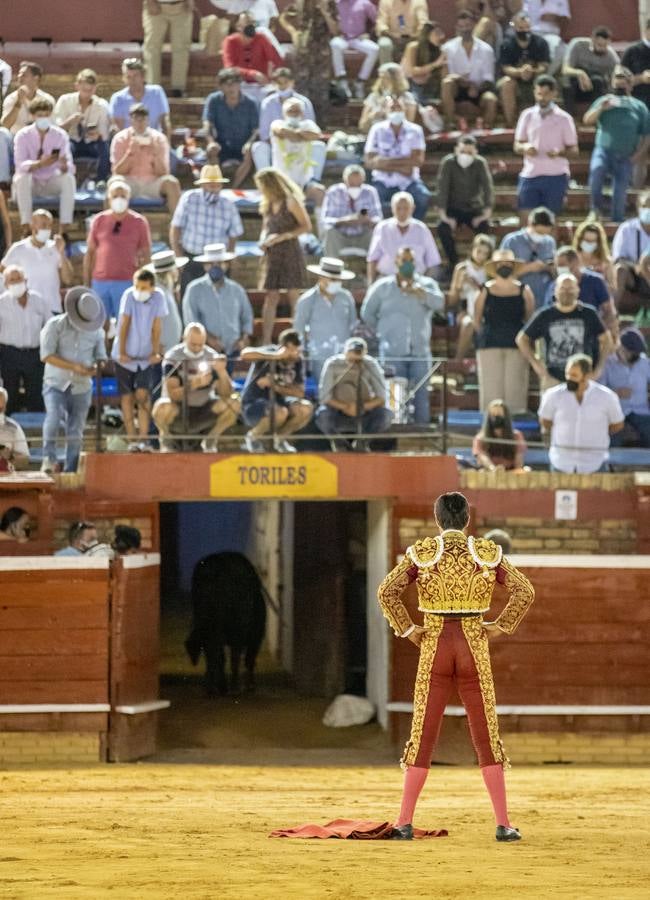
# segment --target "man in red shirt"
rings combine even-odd
[[[225,38],[222,45],[222,58],[224,68],[237,68],[243,77],[242,91],[258,102],[261,98],[264,86],[269,84],[271,74],[275,69],[284,65],[283,60],[270,40],[264,34],[256,32],[255,19],[249,14],[244,12],[239,15],[236,25],[236,32]]]

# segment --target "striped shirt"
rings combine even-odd
[[[369,223],[376,222],[384,218],[378,193],[374,186],[366,184],[362,185],[359,197],[355,201],[351,196],[344,182],[329,187],[326,192],[322,211],[323,224],[327,227],[334,227],[338,220],[349,215],[359,214],[362,209],[367,209]],[[364,226],[350,225],[341,227],[341,233],[350,236],[362,234],[365,230]]]
[[[0,295],[0,344],[7,345],[21,349],[31,349],[39,347],[41,330],[45,324],[52,316],[51,304],[46,301],[39,293],[29,290],[27,294],[27,301],[24,307],[7,291]]]
[[[240,237],[244,231],[239,213],[233,202],[219,194],[210,194],[199,188],[185,192],[181,197],[171,222],[172,226],[181,229],[181,244],[185,251],[193,255],[201,254],[205,245],[218,242],[227,243],[230,238]]]

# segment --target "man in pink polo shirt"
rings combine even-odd
[[[514,151],[525,158],[518,182],[518,206],[523,223],[531,209],[542,206],[557,214],[561,211],[568,186],[570,173],[569,158],[578,156],[578,138],[573,118],[555,104],[557,84],[553,76],[541,75],[535,80],[534,87],[535,106],[527,108],[521,113],[515,130]]]

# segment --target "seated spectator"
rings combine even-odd
[[[196,189],[183,192],[170,225],[170,244],[177,257],[188,257],[190,261],[184,268],[181,279],[181,294],[190,281],[204,274],[203,266],[193,261],[195,256],[201,254],[208,243],[224,243],[229,252],[234,250],[237,239],[244,231],[239,213],[233,201],[221,195],[221,190],[228,181],[223,175],[219,166],[207,165],[201,169],[199,178],[194,182]]]
[[[359,130],[366,135],[373,124],[380,122],[385,122],[389,114],[390,99],[396,97],[402,101],[406,120],[413,123],[418,113],[418,104],[413,94],[409,89],[409,85],[401,66],[397,63],[389,62],[380,66],[377,77],[370,92],[364,100],[359,125]]]
[[[189,322],[184,331],[182,342],[168,350],[163,361],[163,395],[153,408],[153,417],[161,436],[161,451],[168,452],[175,449],[173,436],[186,433],[206,435],[201,442],[201,449],[207,452],[217,452],[217,438],[236,423],[240,408],[240,402],[233,388],[227,369],[227,358],[207,345],[205,328],[199,322]],[[183,403],[187,403],[187,422],[183,416]]]
[[[574,37],[568,45],[562,71],[566,81],[564,97],[567,110],[573,114],[577,103],[592,103],[599,97],[608,92],[614,69],[619,63],[618,55],[611,45],[611,31],[605,26],[596,26],[593,30],[590,38]]]
[[[130,126],[115,135],[111,145],[111,162],[114,175],[129,185],[132,199],[149,199],[158,200],[163,197],[172,216],[178,203],[181,191],[179,182],[170,172],[170,145],[164,134],[149,127],[149,118],[147,108],[139,103],[132,106],[129,113]]]
[[[56,102],[54,109],[54,122],[68,133],[74,160],[91,158],[97,160],[96,180],[101,183],[107,181],[110,175],[109,147],[110,131],[110,114],[108,102],[104,99],[96,96],[97,84],[97,74],[91,69],[83,69],[78,73],[75,84],[75,92],[61,95]]]
[[[259,112],[257,104],[249,97],[244,96],[241,91],[241,76],[238,70],[222,69],[218,75],[219,90],[209,95],[206,99],[203,111],[203,127],[208,135],[207,151],[209,155],[213,152],[217,154],[220,165],[238,163],[232,182],[233,189],[238,189],[250,171],[252,163],[251,152],[252,143],[256,136],[259,122]]]
[[[425,147],[425,140],[422,127],[406,120],[404,102],[396,98],[388,100],[388,117],[385,121],[376,123],[370,128],[364,150],[364,165],[371,170],[372,184],[376,187],[382,204],[387,204],[395,193],[405,191],[412,195],[415,205],[415,217],[424,221],[431,197],[431,193],[420,178],[420,166],[424,163]]]
[[[3,257],[8,247],[11,246],[13,233],[6,200],[3,191],[0,189],[0,258]]]
[[[532,29],[537,33],[542,35],[548,44],[551,57],[550,74],[554,74],[561,66],[567,48],[562,37],[562,31],[568,21],[571,17],[569,4],[568,0],[526,0],[525,7],[531,18]]]
[[[87,250],[83,261],[84,283],[91,286],[101,299],[109,319],[117,319],[121,297],[131,286],[134,272],[149,260],[151,252],[151,236],[148,222],[143,216],[129,209],[131,190],[127,183],[115,178],[107,188],[107,201],[109,208],[96,215],[92,220],[87,242]]]
[[[326,360],[319,382],[319,406],[315,415],[316,425],[323,434],[358,434],[356,449],[360,449],[360,438],[387,432],[393,419],[393,413],[386,406],[387,385],[382,369],[377,361],[367,353],[367,344],[362,338],[352,337],[346,341],[342,351]],[[330,439],[331,450],[348,449],[347,443],[336,439]],[[371,449],[365,441],[362,448]]]
[[[346,76],[344,54],[347,49],[356,51],[364,57],[354,88],[354,96],[361,100],[365,97],[367,81],[373,71],[379,50],[378,46],[367,34],[373,29],[377,14],[377,7],[369,0],[338,0],[337,9],[339,20],[339,34],[331,38],[330,44],[334,77],[349,97],[353,96]]]
[[[93,523],[85,521],[77,521],[72,524],[68,531],[68,545],[54,553],[54,557],[80,557],[84,555],[87,550],[98,543],[98,539],[97,528]]]
[[[621,269],[625,274],[623,285],[616,293],[616,307],[620,314],[625,316],[634,315],[635,324],[643,328],[650,327],[650,250],[643,253],[639,261],[634,267]]]
[[[616,306],[620,310],[626,292],[637,293],[640,286],[638,279],[638,267],[643,256],[650,252],[650,191],[645,191],[638,196],[638,216],[622,222],[617,229],[612,244],[612,253],[616,283]]]
[[[181,315],[177,298],[179,277],[179,271],[188,261],[186,257],[176,258],[173,251],[165,250],[152,254],[151,262],[145,267],[154,273],[156,288],[162,292],[166,300],[167,314],[162,321],[160,344],[163,356],[169,350],[181,341],[183,327]]]
[[[455,119],[456,104],[462,102],[473,104],[482,114],[485,126],[489,128],[493,126],[497,109],[497,98],[494,92],[495,72],[495,55],[491,45],[473,36],[475,21],[473,14],[466,9],[458,13],[456,24],[458,35],[443,45],[442,49],[446,56],[448,73],[442,81],[442,106],[447,125],[453,126]]]
[[[124,88],[112,94],[109,101],[109,109],[112,120],[112,126],[117,132],[125,129],[128,125],[130,111],[133,104],[143,104],[148,111],[150,127],[165,134],[168,140],[171,141],[171,124],[169,104],[164,89],[158,84],[146,84],[144,63],[140,59],[134,58],[129,58],[123,61],[121,69]]]
[[[361,165],[352,164],[345,167],[342,174],[342,182],[330,186],[326,191],[322,208],[322,218],[324,251],[327,256],[338,258],[343,255],[367,256],[374,227],[380,222],[383,216],[381,204],[376,188],[365,183],[365,170]]]
[[[236,258],[236,253],[227,252],[224,244],[211,244],[205,246],[203,254],[194,258],[196,262],[202,264],[205,274],[188,285],[183,298],[183,321],[199,323],[206,329],[206,340],[208,347],[220,354],[225,354],[229,363],[239,357],[243,348],[249,345],[253,330],[253,312],[247,292],[235,281],[228,277],[229,263]]]
[[[523,155],[524,161],[518,184],[518,206],[522,220],[532,208],[543,206],[557,214],[562,210],[569,183],[570,170],[569,158],[578,156],[579,151],[576,127],[572,117],[555,104],[557,82],[550,75],[541,75],[536,78],[534,86],[536,105],[523,111],[517,123],[514,139],[514,152]]]
[[[448,305],[453,309],[460,309],[456,320],[460,326],[455,359],[459,361],[467,358],[472,347],[475,332],[474,325],[474,314],[476,301],[487,279],[486,265],[494,250],[493,240],[486,235],[477,234],[473,241],[468,259],[458,263],[454,270],[448,295]]]
[[[105,337],[103,326],[106,315],[101,299],[95,292],[80,285],[69,290],[64,297],[64,312],[49,320],[41,332],[40,341],[41,360],[45,363],[43,394],[46,412],[43,428],[43,461],[41,470],[47,473],[62,471],[56,455],[57,438],[60,427],[65,421],[65,457],[64,472],[76,472],[80,453],[84,428],[92,398],[92,378],[96,373],[98,364],[106,360]]]
[[[28,286],[25,272],[20,266],[13,264],[5,268],[3,274],[3,291],[0,295],[0,374],[8,395],[7,412],[11,414],[24,408],[31,412],[43,410],[42,390],[43,368],[39,355],[40,331],[53,315],[51,303]]]
[[[32,529],[31,524],[31,519],[29,513],[21,507],[13,506],[5,510],[0,520],[0,541],[14,541],[20,543],[26,543],[30,538]]]
[[[407,44],[401,63],[402,70],[409,80],[412,93],[418,103],[423,105],[432,104],[439,105],[441,96],[442,80],[447,73],[447,63],[446,56],[442,48],[445,37],[442,27],[436,22],[427,21],[421,27],[419,34],[416,39]]]
[[[152,272],[142,267],[134,274],[133,287],[126,290],[120,303],[117,331],[111,354],[114,363],[127,439],[130,443],[129,449],[141,451],[150,449],[147,441],[150,423],[151,397],[154,387],[155,366],[161,361],[161,340],[162,320],[167,314],[167,306],[163,293],[155,287],[155,278]],[[136,409],[137,413],[137,434],[135,425]]]
[[[486,408],[481,429],[473,438],[472,453],[479,468],[491,471],[502,470],[510,471],[523,469],[527,445],[522,432],[513,427],[511,413],[506,403],[500,399],[493,399]]]
[[[237,19],[235,32],[227,36],[223,42],[221,50],[224,69],[237,68],[243,79],[243,92],[259,103],[262,98],[265,86],[269,84],[273,70],[283,65],[283,59],[271,41],[263,34],[258,32],[254,18],[247,12],[242,12]]]
[[[612,347],[611,337],[594,308],[578,302],[579,286],[576,278],[569,273],[557,277],[553,304],[538,310],[519,333],[516,339],[517,345],[540,379],[542,391],[563,381],[568,359],[577,354],[587,354],[596,366],[593,377],[597,378]],[[535,345],[538,340],[543,341],[545,362],[535,355]]]
[[[294,330],[286,329],[279,335],[277,345],[270,345],[257,348],[245,348],[242,352],[242,358],[252,363],[248,373],[241,397],[243,419],[249,429],[245,437],[245,448],[252,453],[264,452],[265,447],[261,437],[269,432],[273,421],[275,429],[273,436],[273,450],[283,453],[295,453],[296,449],[286,438],[300,430],[312,419],[313,405],[304,398],[304,362],[302,357],[300,335]]]
[[[141,549],[141,532],[137,528],[127,525],[117,524],[114,529],[114,538],[111,547],[115,555],[119,556],[134,555]]]
[[[5,97],[8,91],[13,75],[11,66],[4,60],[0,58],[0,101]]]
[[[282,67],[273,72],[272,79],[275,89],[262,100],[259,116],[259,140],[252,144],[252,156],[256,170],[271,166],[271,126],[274,121],[282,118],[282,107],[284,102],[291,98],[300,99],[303,104],[303,117],[315,123],[315,115],[313,105],[310,99],[296,91],[294,77],[290,69]],[[323,153],[322,158],[314,159],[314,178],[320,181],[327,154]],[[318,153],[320,149],[318,143],[313,149]]]
[[[30,104],[36,99],[49,101],[54,109],[55,100],[51,95],[40,88],[40,84],[43,73],[42,67],[36,63],[23,60],[19,65],[17,78],[18,88],[4,97],[0,124],[14,135],[22,128],[32,123],[34,119],[34,114],[30,109]]]
[[[631,327],[621,332],[615,351],[606,360],[599,381],[614,392],[619,397],[627,428],[631,430],[641,447],[650,448],[650,405],[648,401],[648,390],[650,386],[650,361],[647,355],[647,345],[642,333],[638,329]],[[623,432],[617,432],[611,439],[611,446],[622,446],[624,437]]]
[[[433,313],[444,310],[444,297],[435,279],[417,274],[414,251],[408,246],[403,246],[398,252],[396,259],[396,273],[382,278],[369,286],[361,310],[361,320],[376,332],[379,341],[381,361],[387,359],[396,376],[408,378],[410,390],[415,390],[414,401],[414,416],[416,424],[428,424],[430,420],[430,405],[428,391],[428,374],[431,367],[431,336]]]
[[[30,234],[34,197],[59,197],[59,225],[61,234],[65,236],[73,221],[76,185],[74,174],[75,169],[68,136],[64,130],[52,124],[53,103],[49,100],[37,98],[30,103],[30,114],[35,117],[34,123],[23,128],[17,133],[14,142],[15,175],[13,181],[13,188],[22,226],[23,236]]]
[[[615,393],[595,380],[590,357],[583,354],[570,356],[566,363],[565,381],[546,391],[542,396],[538,414],[542,428],[545,432],[550,433],[550,466],[552,471],[586,474],[608,471],[608,451],[611,436],[624,429],[624,418],[619,399]]]
[[[530,287],[534,295],[536,306],[542,306],[545,302],[547,285],[552,281],[554,270],[554,259],[556,243],[552,235],[555,224],[555,218],[552,212],[544,207],[540,207],[531,211],[528,217],[527,226],[504,236],[500,248],[512,250],[515,257],[525,264],[519,269],[518,276],[522,282]]]
[[[650,111],[650,18],[644,21],[643,37],[640,41],[630,44],[625,50],[621,59],[622,65],[632,73],[632,81],[633,85],[632,96],[645,103]]]
[[[503,398],[509,409],[516,413],[526,412],[528,406],[528,363],[518,350],[516,339],[521,329],[530,318],[534,309],[534,298],[530,288],[517,279],[517,271],[521,265],[510,250],[496,250],[486,265],[488,280],[476,300],[474,315],[474,325],[476,336],[479,394],[479,409],[484,412],[493,400]]]
[[[257,32],[267,37],[282,57],[285,53],[274,32],[280,17],[279,11],[275,0],[210,0],[213,6],[226,12],[229,23],[234,24],[240,11],[244,9],[252,18],[255,23]]]
[[[476,140],[472,135],[466,135],[459,138],[453,153],[448,154],[442,159],[438,172],[437,199],[439,222],[437,228],[437,233],[451,267],[458,263],[455,235],[459,226],[466,226],[476,233],[485,233],[489,231],[494,195],[493,180],[486,159],[479,155]]]
[[[632,179],[633,166],[646,153],[650,132],[650,112],[642,102],[630,96],[632,87],[631,72],[618,65],[612,77],[611,92],[595,101],[585,113],[583,120],[586,125],[596,125],[595,143],[590,162],[589,183],[591,199],[591,212],[604,215],[603,188],[607,175],[611,177],[612,189],[611,218],[618,223],[624,221],[628,186]]]
[[[0,386],[0,473],[10,473],[16,470],[27,468],[30,458],[28,445],[22,428],[15,420],[6,414],[9,396],[7,390]]]
[[[305,117],[304,105],[300,99],[292,97],[284,101],[282,109],[282,117],[271,124],[272,167],[294,182],[304,193],[306,199],[315,202],[315,217],[318,222],[325,191],[322,185],[314,180],[315,166],[313,157],[323,158],[326,154],[326,145],[323,134],[317,124]]]
[[[557,249],[555,260],[557,277],[567,274],[572,274],[577,280],[579,287],[579,302],[595,307],[607,328],[614,328],[616,320],[616,309],[607,284],[604,278],[600,274],[581,267],[578,253],[569,245],[564,245]],[[546,304],[553,303],[555,285],[552,281],[547,288],[546,297]]]
[[[0,184],[5,188],[11,183],[11,170],[13,162],[13,136],[7,128],[0,127]],[[2,241],[2,226],[4,225],[6,230],[6,225],[3,221],[0,225],[0,245]]]
[[[396,260],[399,249],[406,246],[411,250],[416,273],[426,275],[432,275],[434,270],[440,265],[440,255],[428,225],[413,218],[415,203],[410,193],[400,191],[392,195],[391,203],[392,217],[379,222],[373,231],[367,258],[368,262],[367,273],[368,284],[372,283],[378,276],[394,275],[396,271]]]
[[[376,25],[379,47],[379,61],[381,65],[397,59],[401,59],[408,43],[416,38],[429,17],[428,6],[426,0],[379,0],[379,4]]]
[[[29,288],[40,295],[54,313],[61,311],[60,289],[62,280],[65,284],[70,284],[74,278],[71,264],[65,252],[65,242],[61,235],[52,236],[53,217],[50,212],[44,209],[38,209],[33,213],[31,223],[31,236],[13,244],[2,259],[0,266],[0,272],[10,265],[18,265],[24,271]]]
[[[520,110],[532,106],[535,102],[533,85],[536,78],[546,72],[550,63],[550,53],[548,44],[542,36],[533,32],[529,14],[523,9],[513,16],[512,23],[513,32],[507,35],[501,44],[499,54],[499,65],[503,76],[498,83],[499,94],[507,127],[514,127]]]
[[[343,282],[354,278],[354,273],[345,269],[343,261],[335,258],[322,257],[319,264],[307,266],[307,270],[318,276],[318,283],[302,295],[297,304],[293,323],[293,327],[300,335],[308,361],[310,373],[317,379],[327,358],[341,352],[357,321],[356,305],[353,296],[344,286]]]
[[[580,264],[583,268],[589,269],[602,275],[611,290],[615,289],[615,282],[614,269],[610,252],[609,243],[603,225],[588,218],[578,226],[574,234],[573,247],[577,251]]]
[[[150,83],[159,84],[161,79],[162,54],[164,42],[168,29],[171,53],[171,88],[168,94],[173,97],[182,97],[186,87],[192,41],[192,33],[195,5],[193,0],[144,0],[142,15],[144,38],[142,50],[147,72],[147,78]]]

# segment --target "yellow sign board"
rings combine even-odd
[[[232,456],[210,466],[210,493],[211,497],[234,498],[315,498],[336,497],[338,493],[338,470],[336,465],[316,455],[302,454],[291,456],[272,454],[246,455]]]

